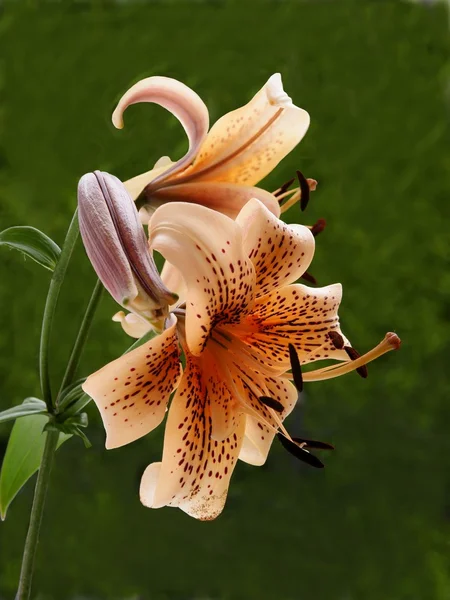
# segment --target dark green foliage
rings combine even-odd
[[[121,4],[70,2],[45,4],[36,10],[14,2],[2,10],[3,90],[0,180],[0,229],[25,223],[43,230],[60,244],[74,207],[77,180],[84,172],[98,168],[125,179],[149,168],[163,153],[178,158],[187,146],[179,123],[157,106],[131,107],[122,132],[113,129],[109,117],[120,94],[135,80],[155,73],[177,77],[196,89],[210,108],[212,120],[247,101],[274,71],[281,70],[288,93],[313,116],[308,137],[266,182],[271,190],[294,176],[297,169],[320,182],[305,213],[293,208],[289,217],[311,223],[324,216],[328,227],[317,239],[317,252],[311,271],[321,285],[339,281],[344,284],[343,329],[360,353],[378,342],[390,328],[403,338],[403,348],[370,365],[367,381],[353,374],[339,380],[305,385],[305,403],[288,420],[293,435],[329,440],[336,448],[323,470],[308,469],[275,444],[265,468],[237,465],[225,513],[214,523],[198,523],[175,509],[148,510],[139,505],[138,482],[146,464],[160,458],[163,429],[123,449],[105,452],[103,430],[95,407],[89,406],[91,450],[85,450],[80,439],[73,439],[58,452],[39,551],[35,587],[41,598],[60,600],[82,593],[92,598],[255,600],[447,600],[450,596],[449,526],[450,506],[450,409],[448,369],[450,284],[448,226],[450,199],[448,105],[448,19],[444,5],[431,8],[407,3],[362,0],[357,2],[241,2]],[[21,402],[25,396],[39,395],[37,372],[38,335],[49,274],[16,253],[1,252],[0,410]],[[61,376],[80,317],[96,279],[79,246],[62,295],[54,337],[53,374]],[[0,595],[14,597],[33,488],[29,484],[12,506],[5,523],[0,525]],[[105,297],[82,364],[82,376],[122,353],[129,342],[110,317],[117,307]],[[11,426],[0,425],[0,443],[4,446]]]

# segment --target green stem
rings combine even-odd
[[[103,285],[98,279],[93,291],[81,323],[79,331],[71,353],[61,385],[58,397],[59,397],[64,389],[71,384],[79,363],[80,358],[89,333],[95,312],[97,308],[103,292]]]
[[[32,577],[37,546],[45,501],[47,491],[55,452],[57,446],[59,435],[59,431],[48,431],[46,439],[36,485],[27,536],[25,544],[19,584],[16,600],[28,600],[30,596]]]
[[[54,315],[56,306],[60,291],[73,250],[78,237],[79,232],[77,211],[75,211],[66,236],[59,259],[51,280],[47,297],[42,324],[40,345],[39,362],[40,376],[43,398],[46,403],[49,412],[54,413],[54,408],[52,398],[49,369],[49,345]]]

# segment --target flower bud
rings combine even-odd
[[[163,284],[149,250],[148,243],[135,206],[121,181],[108,173],[96,171],[85,175],[79,181],[78,192],[79,220],[80,231],[87,254],[98,276],[106,288],[118,303],[146,319],[159,329],[168,313],[168,306],[177,299]]]

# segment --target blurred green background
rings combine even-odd
[[[356,2],[172,2],[112,5],[108,3],[6,4],[1,15],[3,69],[1,79],[0,228],[18,224],[35,225],[61,243],[75,204],[76,182],[83,173],[99,167],[125,179],[150,168],[161,155],[181,156],[187,145],[178,121],[159,107],[144,105],[129,109],[124,131],[114,131],[109,117],[119,96],[139,78],[159,73],[178,78],[196,89],[209,107],[212,120],[247,101],[273,72],[281,71],[287,92],[312,115],[312,125],[305,139],[266,181],[269,190],[292,176],[297,168],[320,182],[305,215],[294,208],[288,216],[311,223],[323,216],[329,225],[319,239],[312,271],[321,285],[339,281],[345,286],[341,317],[345,332],[361,352],[376,344],[388,329],[398,331],[404,347],[371,365],[367,381],[353,375],[307,386],[304,402],[289,419],[290,431],[332,441],[337,449],[322,473],[306,468],[275,444],[266,465],[259,469],[240,463],[233,478],[225,512],[216,522],[198,523],[176,509],[149,510],[139,505],[138,484],[145,466],[161,456],[163,428],[128,447],[106,452],[104,431],[94,406],[89,406],[91,449],[86,451],[78,438],[58,450],[38,556],[34,597],[57,600],[67,598],[181,600],[299,599],[330,600],[447,600],[450,596],[450,415],[448,366],[450,273],[448,232],[450,154],[448,116],[449,77],[447,15],[444,5],[429,7],[404,2],[362,1]],[[25,396],[38,395],[37,358],[40,323],[49,277],[39,266],[3,248],[0,255],[0,409],[20,402]],[[53,342],[53,376],[60,377],[95,278],[80,244],[62,295]],[[0,524],[0,598],[14,597],[33,489],[30,482],[11,506],[6,522]],[[82,374],[88,374],[122,352],[130,342],[110,318],[117,306],[105,296],[83,360]],[[0,425],[0,456],[4,453],[10,425]]]

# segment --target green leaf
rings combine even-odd
[[[0,232],[0,245],[5,245],[11,248],[18,250],[35,261],[42,266],[52,271],[54,270],[58,261],[61,251],[58,245],[50,238],[39,230],[35,228],[27,226],[12,227]]]
[[[34,414],[17,420],[12,429],[2,466],[0,477],[0,519],[5,520],[7,510],[12,501],[20,490],[30,478],[39,468],[47,433],[43,432],[44,427],[48,421],[48,416]],[[67,434],[61,433],[58,442],[58,447],[71,436]]]
[[[22,405],[15,406],[10,408],[4,411],[0,412],[0,423],[15,419],[29,415],[36,414],[45,414],[47,411],[46,403],[41,400],[36,398],[27,398]]]

